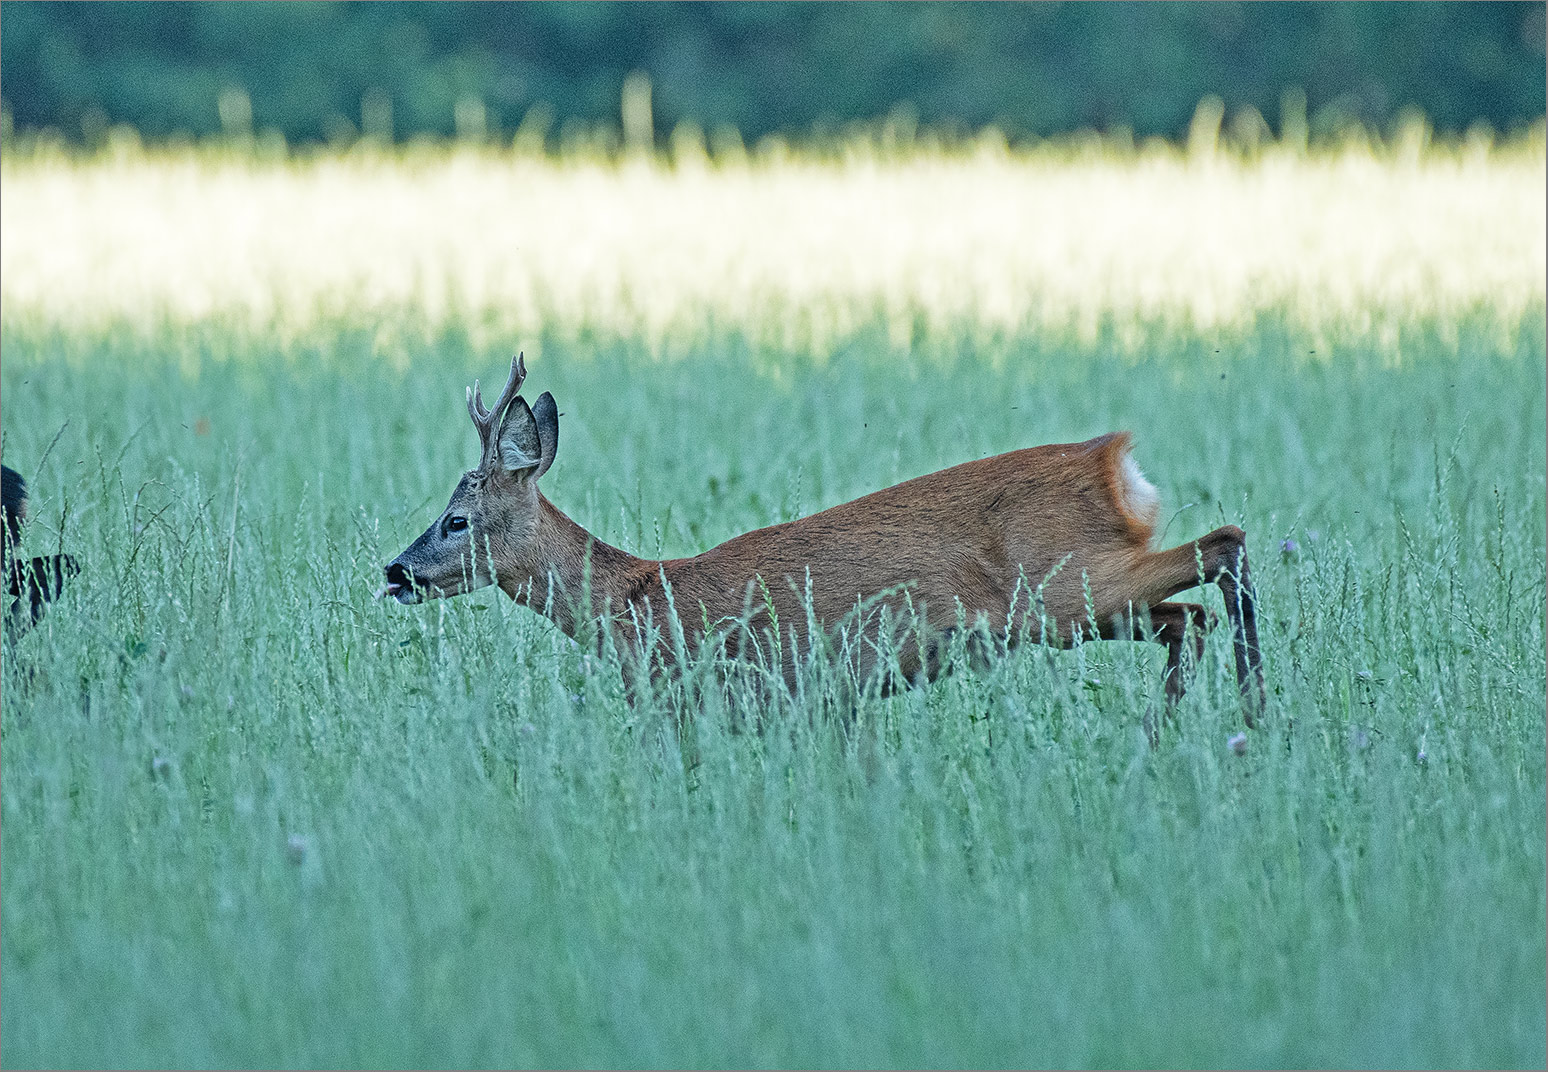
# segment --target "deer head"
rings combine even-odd
[[[492,409],[484,409],[477,381],[467,392],[468,411],[481,439],[481,458],[477,467],[463,475],[442,515],[385,569],[387,586],[378,594],[391,595],[404,604],[471,591],[525,572],[523,564],[538,527],[540,514],[537,482],[554,461],[558,437],[558,412],[552,395],[545,391],[531,408],[519,394],[525,375],[524,358],[520,353],[513,360],[508,381]]]

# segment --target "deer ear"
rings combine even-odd
[[[545,391],[536,401],[532,408],[532,415],[536,424],[540,442],[540,459],[538,467],[532,475],[532,480],[541,477],[553,463],[557,451],[558,441],[558,413],[555,401],[550,393]]]
[[[530,476],[532,470],[540,465],[542,458],[542,447],[538,424],[524,399],[517,397],[509,405],[499,427],[496,450],[498,463],[506,470],[519,475]]]

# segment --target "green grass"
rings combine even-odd
[[[1139,717],[1160,691],[1161,649],[1126,643],[1023,651],[989,671],[861,705],[851,734],[818,703],[777,703],[762,734],[730,732],[728,713],[710,704],[680,742],[670,702],[627,707],[615,671],[494,592],[412,608],[371,600],[382,566],[429,523],[476,452],[462,385],[498,377],[509,354],[453,339],[378,361],[368,337],[342,329],[281,350],[209,327],[93,340],[5,328],[5,458],[29,478],[65,421],[35,480],[34,548],[64,543],[87,568],[42,626],[5,652],[0,834],[0,1057],[5,1065],[1538,1066],[1545,1062],[1545,365],[1541,319],[1508,340],[1482,330],[1444,341],[1416,326],[1393,358],[1357,345],[1315,354],[1270,323],[1244,338],[1161,337],[1143,360],[1015,338],[991,352],[930,342],[905,360],[868,335],[825,362],[745,349],[734,336],[655,362],[617,344],[527,343],[532,391],[553,390],[565,417],[547,495],[599,535],[641,554],[679,555],[951,463],[1007,449],[1130,428],[1174,543],[1229,520],[1247,528],[1260,593],[1271,711],[1240,757],[1225,744],[1240,724],[1226,636],[1212,635],[1197,684],[1153,751]]]

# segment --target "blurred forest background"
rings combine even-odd
[[[1218,95],[1228,110],[1282,123],[1282,93],[1304,98],[1312,138],[1359,123],[1383,132],[1417,108],[1443,134],[1482,124],[1507,134],[1543,115],[1545,102],[1544,3],[583,3],[64,3],[9,0],[0,6],[0,87],[7,133],[49,130],[87,146],[125,123],[149,139],[247,132],[278,133],[290,144],[346,142],[362,134],[402,141],[419,135],[495,137],[527,123],[552,139],[570,128],[616,125],[631,74],[646,136],[660,138],[682,121],[735,130],[750,141],[773,133],[798,138],[903,109],[927,127],[946,130],[996,125],[1015,138],[1086,129],[1117,135],[1181,137],[1202,97]]]

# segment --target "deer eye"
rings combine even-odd
[[[447,532],[459,532],[465,530],[468,526],[468,522],[466,518],[461,515],[450,517],[447,522]]]

